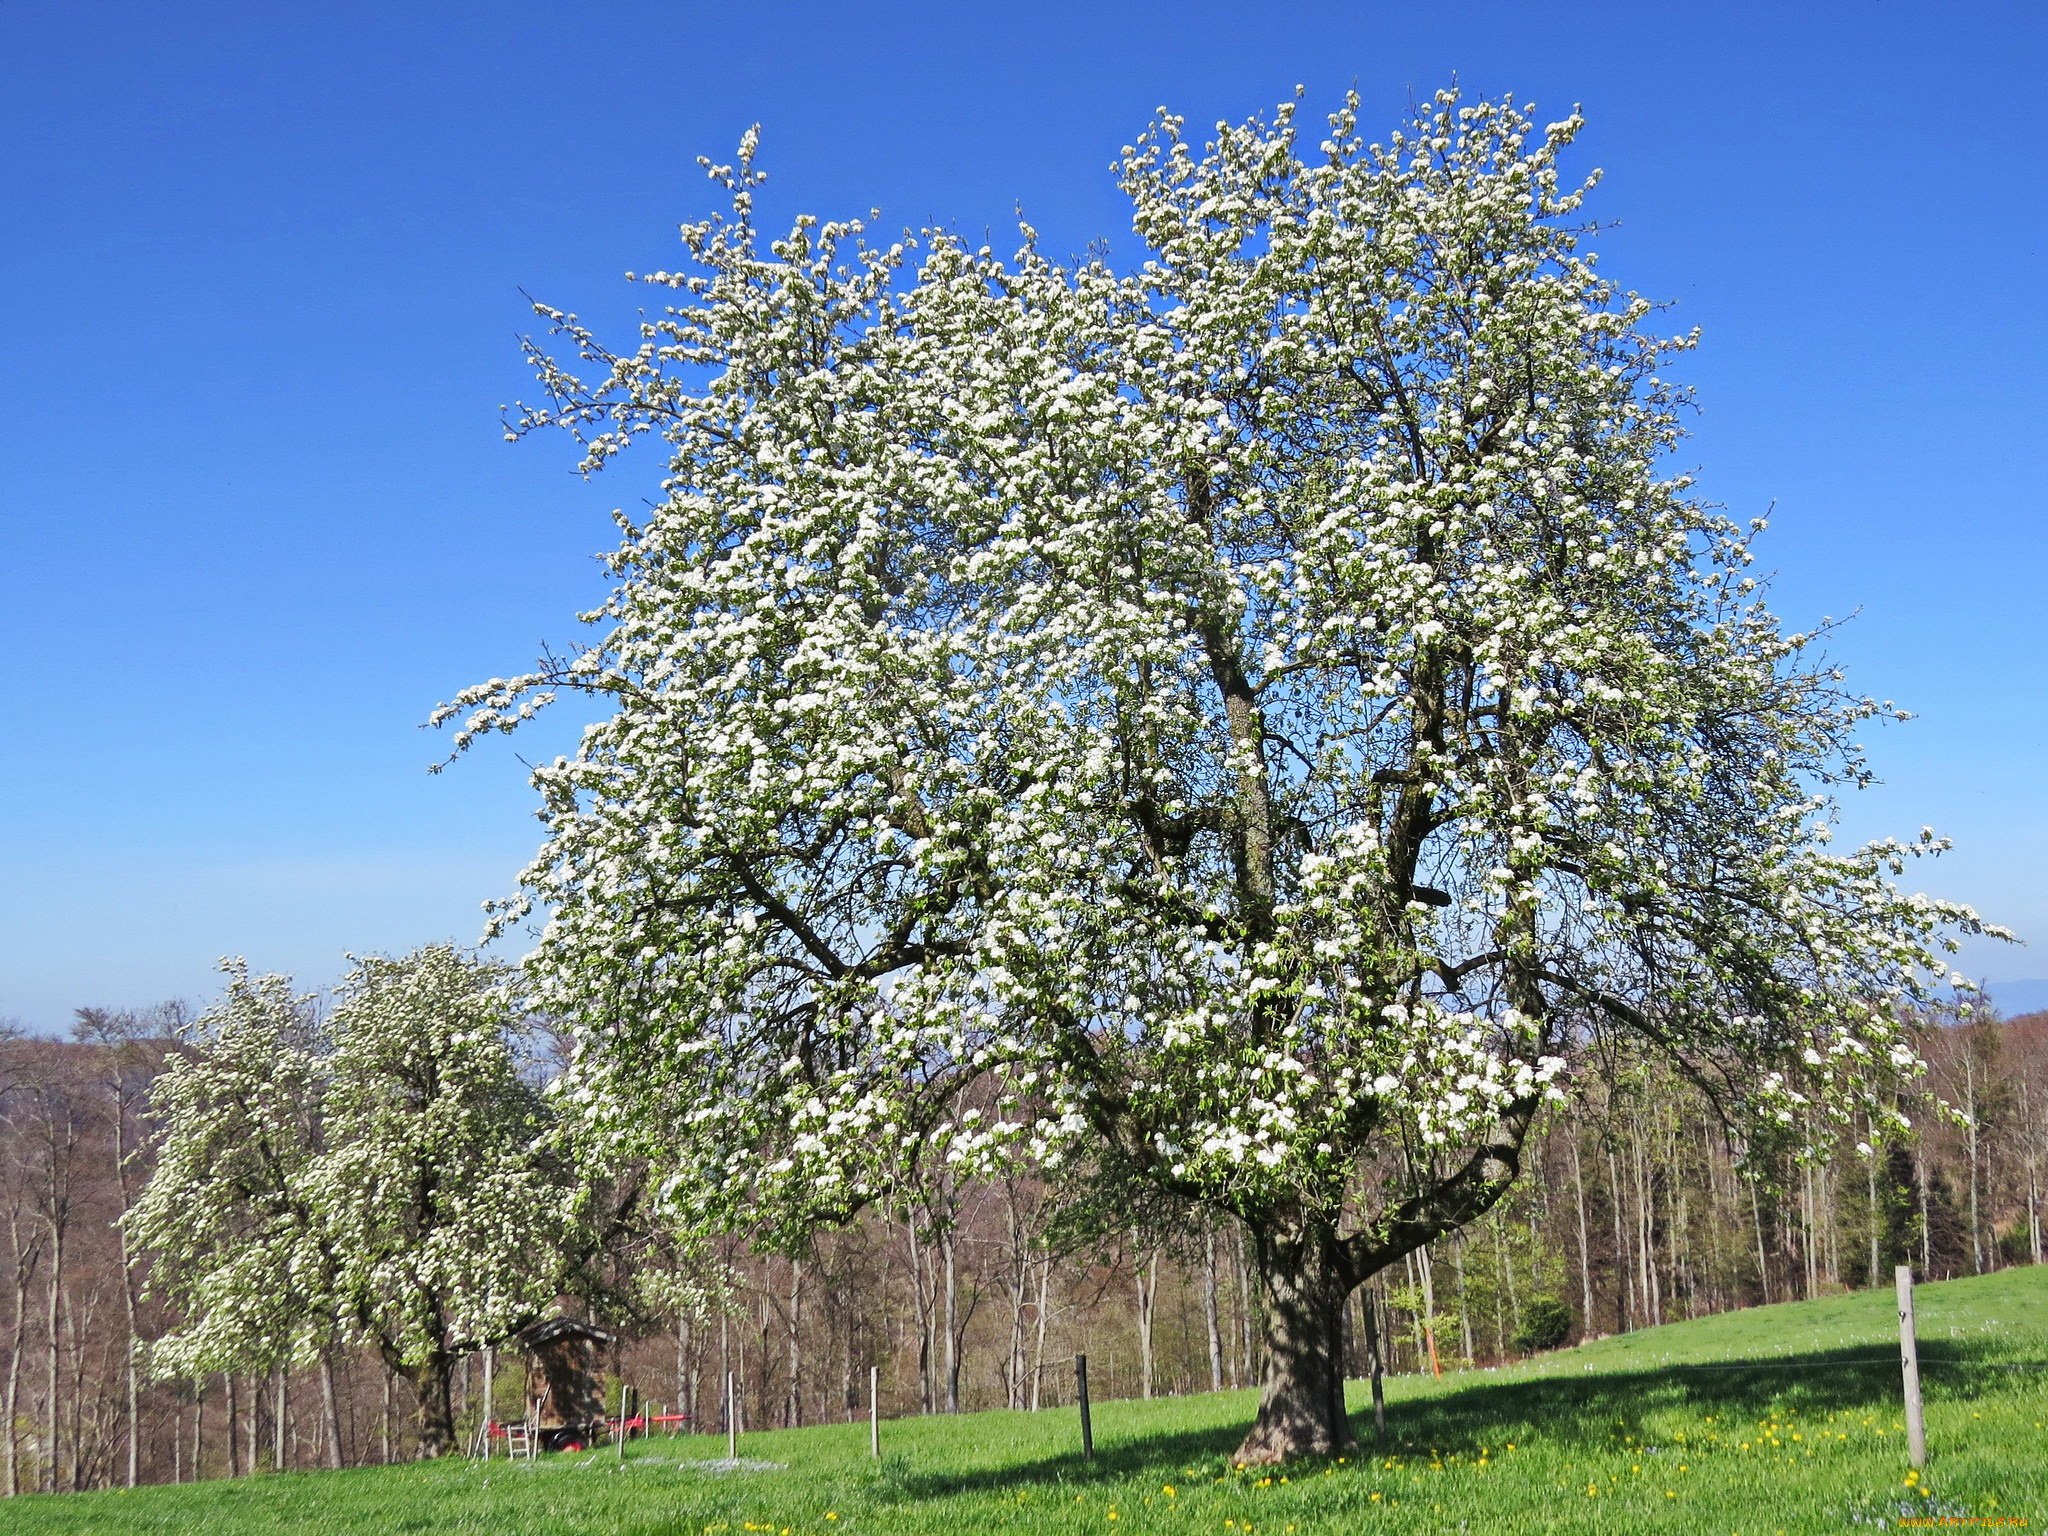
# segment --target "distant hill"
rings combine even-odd
[[[1985,990],[2002,1015],[2008,1018],[2048,1009],[2048,978],[1985,983]]]

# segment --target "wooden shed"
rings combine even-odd
[[[602,1351],[617,1346],[620,1336],[582,1320],[560,1317],[529,1327],[517,1336],[527,1356],[527,1422],[533,1426],[541,1449],[553,1451],[584,1448],[599,1442],[606,1432],[607,1414],[603,1399]]]

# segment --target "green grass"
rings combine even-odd
[[[544,1459],[538,1466],[438,1464],[13,1501],[0,1517],[8,1536],[96,1532],[502,1533],[506,1536],[829,1536],[886,1533],[1144,1536],[1276,1536],[1342,1532],[1607,1532],[1791,1533],[1898,1525],[1901,1511],[2048,1522],[2048,1372],[2001,1363],[2048,1360],[2048,1269],[1921,1287],[1919,1313],[1927,1380],[1930,1468],[1918,1487],[1907,1484],[1892,1297],[1885,1291],[1757,1309],[1597,1342],[1516,1368],[1389,1381],[1390,1445],[1331,1464],[1303,1464],[1270,1477],[1230,1474],[1225,1461],[1254,1408],[1250,1392],[1096,1406],[1097,1464],[1080,1464],[1072,1409],[885,1422],[883,1461],[868,1459],[864,1423],[744,1436],[741,1457],[784,1464],[779,1469],[715,1473],[695,1463],[724,1449],[705,1437],[637,1443],[623,1468],[610,1452]],[[1354,1422],[1370,1445],[1370,1413],[1354,1384]]]

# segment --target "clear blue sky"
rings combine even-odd
[[[1925,882],[2018,927],[2037,947],[1972,954],[1991,978],[2048,977],[2043,789],[2048,355],[2044,245],[2048,27],[2039,6],[1948,1],[1299,4],[539,4],[145,4],[0,2],[0,328],[0,640],[11,659],[0,717],[0,1015],[54,1029],[75,1006],[207,995],[219,954],[328,983],[344,954],[477,934],[481,899],[504,892],[538,836],[518,760],[496,746],[438,779],[423,771],[441,744],[417,724],[460,684],[520,667],[594,595],[608,508],[640,499],[658,467],[647,455],[585,486],[566,442],[502,443],[495,409],[527,389],[515,339],[529,325],[520,290],[615,323],[637,302],[619,274],[672,262],[675,223],[712,205],[695,163],[762,122],[771,222],[801,208],[1008,234],[1019,203],[1056,251],[1130,239],[1106,162],[1162,102],[1202,123],[1265,109],[1303,83],[1318,114],[1355,81],[1373,126],[1449,79],[1590,117],[1578,164],[1604,167],[1605,268],[1706,332],[1689,372],[1705,404],[1692,450],[1710,493],[1744,517],[1777,505],[1764,553],[1791,621],[1862,611],[1837,650],[1859,684],[1921,713],[1873,740],[1886,785],[1850,806],[1852,834],[1937,826],[1961,845]]]

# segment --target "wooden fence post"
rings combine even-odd
[[[1895,1270],[1901,1346],[1905,1413],[1910,1466],[1915,1469],[1923,1468],[1926,1457],[1925,1432],[1917,1350],[1913,1272],[1910,1266],[1900,1265]]]
[[[870,1365],[870,1427],[871,1457],[876,1458],[880,1457],[878,1394],[878,1366]]]
[[[1087,1372],[1087,1358],[1084,1352],[1075,1356],[1083,1456],[1084,1462],[1092,1462],[1094,1457]]]

